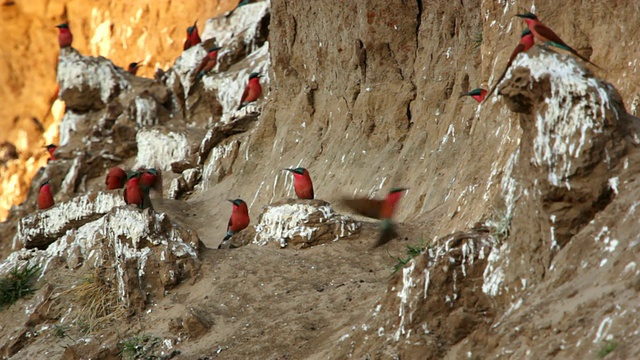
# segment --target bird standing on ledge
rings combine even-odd
[[[581,55],[575,50],[568,45],[551,29],[540,22],[536,15],[530,12],[523,14],[517,14],[516,16],[524,19],[527,24],[529,29],[533,34],[535,38],[544,43],[548,43],[561,49],[568,51],[574,55],[600,69],[600,67]]]
[[[106,187],[110,190],[114,189],[118,189],[123,187],[127,179],[127,175],[123,169],[117,166],[113,166],[115,167],[110,168],[106,177],[105,182]]]
[[[54,200],[51,191],[49,180],[45,180],[40,186],[38,195],[37,202],[38,209],[42,210],[50,208],[54,205]]]
[[[393,188],[383,200],[363,198],[343,199],[342,201],[347,207],[364,216],[381,220],[381,228],[380,235],[374,247],[378,247],[385,244],[397,236],[392,219],[399,201],[403,193],[408,189],[402,188]]]
[[[128,65],[127,72],[135,76],[136,75],[138,70],[142,65],[140,62],[133,62]]]
[[[198,32],[197,25],[197,19],[194,23],[194,25],[187,28],[187,37],[184,43],[183,50],[186,50],[193,46],[197,45],[197,44],[201,43],[201,39]]]
[[[294,177],[294,187],[296,194],[299,199],[314,199],[314,194],[312,181],[309,173],[307,169],[300,167],[293,169],[288,168],[283,170],[293,173]]]
[[[502,80],[505,76],[514,59],[519,53],[528,51],[534,44],[534,36],[528,28],[521,32],[521,37],[519,43],[513,51],[505,68],[503,72],[493,86],[489,92],[486,97],[490,97]]]
[[[236,199],[234,200],[227,200],[233,204],[232,214],[229,219],[227,230],[226,234],[222,242],[218,247],[219,249],[224,247],[224,243],[228,240],[235,234],[244,229],[248,226],[250,221],[247,204],[241,199]]]
[[[73,39],[73,36],[69,28],[68,23],[65,22],[55,26],[59,29],[59,33],[58,38],[60,48],[71,47]]]
[[[260,84],[259,79],[261,77],[259,73],[254,72],[249,75],[249,81],[245,88],[245,89],[242,95],[238,109],[239,111],[243,107],[259,98],[262,92],[262,88]]]
[[[198,66],[195,71],[196,77],[196,81],[202,78],[205,74],[211,70],[216,66],[217,62],[218,51],[222,48],[218,46],[214,46],[208,50],[207,55],[203,58]]]
[[[480,104],[485,98],[488,92],[487,90],[481,88],[477,88],[469,92],[461,94],[459,98],[461,98],[465,96],[469,96],[476,100]]]

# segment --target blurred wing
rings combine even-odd
[[[389,220],[382,221],[380,235],[377,241],[374,246],[374,248],[381,246],[385,244],[398,236],[398,234],[393,223]]]
[[[380,210],[382,206],[383,202],[382,200],[361,198],[348,199],[344,198],[346,199],[342,199],[342,203],[351,209],[361,215],[372,218],[379,219],[380,217]]]

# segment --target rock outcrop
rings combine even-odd
[[[111,356],[118,343],[139,335],[139,349],[161,348],[164,356],[241,358],[574,358],[605,357],[636,358],[640,353],[635,342],[637,290],[637,213],[640,124],[635,116],[638,101],[633,31],[638,12],[630,7],[584,2],[537,4],[535,12],[581,53],[608,69],[590,69],[576,58],[537,46],[515,58],[493,98],[479,104],[456,95],[495,82],[525,23],[512,15],[531,4],[506,2],[386,1],[317,3],[276,0],[239,7],[232,16],[211,19],[202,33],[204,43],[175,56],[174,67],[159,71],[154,80],[131,77],[105,59],[84,57],[71,50],[61,52],[62,61],[82,61],[105,81],[78,77],[69,67],[61,66],[61,92],[71,99],[61,129],[65,141],[50,164],[36,178],[51,178],[57,206],[35,213],[36,180],[26,203],[11,210],[11,224],[0,229],[0,234],[34,248],[17,250],[1,270],[5,272],[29,257],[47,264],[42,280],[50,284],[7,310],[19,325],[1,329],[3,354],[27,357],[50,344],[57,326],[67,326],[75,338],[66,355],[80,357]],[[379,248],[370,248],[376,225],[345,217],[337,199],[347,197],[378,197],[394,186],[409,187],[394,216],[400,236]],[[152,192],[155,212],[123,206],[117,194],[100,192],[107,167],[117,164],[128,169],[144,166],[160,167],[168,194]],[[87,302],[77,292],[111,288],[115,305],[128,301],[134,311],[115,307],[110,318],[132,319],[129,323],[92,322],[88,332],[82,325]],[[230,239],[235,250],[217,251],[229,218],[228,198],[246,200],[253,223]],[[279,200],[293,197],[292,176],[283,176],[282,168],[300,166],[310,170],[317,201]],[[255,104],[236,110],[248,73],[261,72],[263,95]],[[217,67],[196,82],[193,69],[213,42],[223,46]],[[104,339],[107,349],[95,346],[102,326],[118,336]],[[81,205],[104,198],[105,205]]]

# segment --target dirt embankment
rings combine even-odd
[[[196,233],[208,248],[216,247],[224,234],[231,206],[224,199],[241,197],[248,202],[253,225],[258,223],[263,206],[293,194],[291,177],[280,170],[286,167],[306,166],[314,180],[316,197],[327,201],[340,213],[347,213],[338,201],[341,196],[382,196],[393,186],[409,186],[397,215],[401,237],[382,248],[370,249],[378,230],[367,222],[352,237],[301,250],[253,244],[234,250],[201,249],[190,268],[165,293],[154,291],[126,324],[111,323],[104,331],[90,332],[54,311],[35,319],[24,314],[24,307],[43,308],[74,281],[54,278],[50,292],[19,302],[0,316],[21,319],[16,329],[3,328],[2,337],[20,339],[4,343],[3,353],[29,356],[59,340],[51,326],[66,326],[66,356],[95,355],[102,351],[96,344],[107,344],[101,357],[117,356],[117,342],[142,333],[162,343],[154,349],[170,358],[178,348],[183,358],[383,358],[637,358],[640,350],[636,344],[638,275],[637,234],[638,119],[634,117],[637,103],[635,28],[639,8],[591,3],[536,4],[535,13],[567,42],[604,69],[587,68],[579,59],[537,46],[516,60],[495,95],[482,105],[458,95],[479,86],[486,87],[501,73],[525,24],[513,15],[531,7],[531,3],[388,1],[312,3],[272,0],[269,13],[239,41],[229,41],[228,71],[209,76],[192,88],[190,71],[203,50],[186,51],[152,92],[140,92],[150,84],[124,78],[123,85],[112,92],[115,106],[104,104],[82,114],[86,128],[108,139],[122,133],[133,145],[121,153],[123,166],[152,162],[165,171],[164,183],[175,199],[154,199],[155,210]],[[107,166],[119,162],[104,156],[88,167],[76,150],[95,151],[79,133],[70,133],[65,160],[50,167],[46,174],[58,176],[62,203],[84,192],[99,190]],[[256,68],[265,74],[263,100],[246,112],[233,112],[245,76]],[[392,276],[390,270],[407,245],[426,248]],[[73,186],[63,187],[65,174],[73,174]],[[62,124],[75,124],[72,110]],[[282,215],[272,226],[292,220]],[[70,278],[80,276],[67,265]],[[101,118],[114,120],[107,128]]]

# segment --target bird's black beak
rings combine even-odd
[[[524,17],[524,14],[517,14],[512,17],[520,17],[520,18]]]
[[[293,172],[294,170],[295,169],[285,168],[287,169],[282,169],[282,171],[286,171]]]
[[[466,92],[468,93],[464,93],[459,96],[459,99],[465,96],[470,96],[470,92]]]

